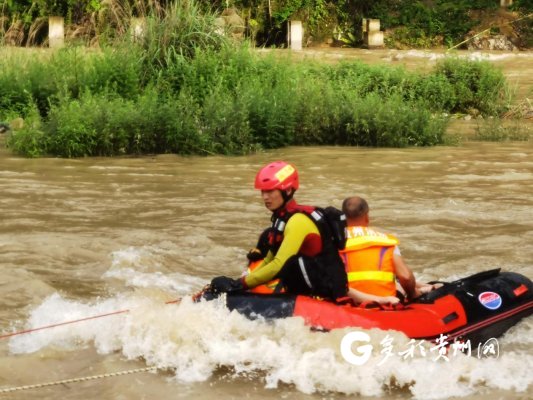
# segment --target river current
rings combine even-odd
[[[296,317],[273,322],[251,321],[225,310],[217,302],[194,304],[187,298],[175,305],[166,302],[194,293],[216,275],[238,276],[245,265],[246,253],[270,218],[252,184],[256,172],[263,164],[280,159],[294,163],[300,172],[301,187],[296,196],[300,203],[339,207],[344,197],[357,194],[366,198],[371,206],[371,224],[399,236],[402,255],[419,280],[451,280],[495,267],[533,277],[533,143],[496,143],[468,142],[456,147],[385,149],[330,147],[291,147],[244,157],[184,157],[169,155],[136,158],[24,159],[0,148],[0,269],[0,335],[120,311],[126,312],[0,339],[0,389],[105,374],[153,366],[158,370],[19,391],[0,396],[21,399],[136,399],[169,398],[332,399],[343,398],[422,399],[529,399],[533,380],[533,318],[524,319],[499,339],[499,358],[481,358],[459,354],[446,361],[430,351],[408,359],[397,354],[408,346],[409,339],[396,332],[367,331],[374,349],[370,360],[363,366],[349,365],[340,354],[341,338],[354,328],[314,333]],[[395,353],[386,359],[382,344],[389,335]]]

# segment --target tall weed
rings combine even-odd
[[[146,17],[146,26],[144,34],[132,42],[135,45],[139,45],[142,50],[144,65],[150,75],[156,74],[160,71],[172,66],[175,62],[179,62],[184,57],[188,59],[193,58],[198,50],[205,49],[219,50],[229,44],[228,39],[219,33],[214,22],[215,18],[214,12],[203,10],[197,1],[180,1],[174,0],[165,8],[153,9]]]
[[[42,129],[42,120],[38,109],[35,103],[30,102],[27,106],[25,123],[22,129],[16,131],[10,132],[7,137],[6,144],[14,153],[26,156],[27,157],[38,157],[47,155],[46,138],[47,140],[46,134]]]
[[[504,121],[496,119],[486,119],[477,124],[473,140],[482,141],[500,142],[509,141],[528,141],[533,139],[533,127],[529,124],[519,120],[512,120]]]
[[[419,107],[415,104],[405,103],[399,96],[394,96],[385,101],[376,94],[371,94],[364,98],[355,99],[349,124],[348,122],[345,135],[341,140],[341,144],[381,147],[379,146],[394,147],[417,146],[427,146],[442,143],[445,130],[445,120],[441,117],[433,116],[429,110]]]
[[[202,107],[200,132],[208,136],[210,145],[209,151],[219,154],[239,154],[248,153],[256,148],[249,121],[247,97],[236,96],[225,88],[220,86],[213,89],[205,99]]]
[[[484,115],[496,115],[505,110],[506,102],[507,84],[502,71],[496,68],[489,63],[484,61],[475,61],[477,62],[448,57],[437,64],[435,71],[436,75],[442,77],[450,83],[453,88],[456,101],[454,108],[449,111],[454,112],[467,112],[471,109],[476,109]]]
[[[154,36],[141,43],[133,42],[96,51],[68,48],[53,54],[46,59],[0,60],[0,94],[0,116],[18,114],[36,121],[26,130],[13,133],[8,145],[15,151],[32,156],[48,154],[70,157],[93,155],[135,154],[172,152],[183,154],[242,154],[262,148],[275,148],[288,145],[331,144],[377,146],[423,146],[443,143],[445,120],[441,115],[452,112],[466,112],[474,108],[485,114],[496,114],[505,108],[505,81],[501,72],[488,64],[452,59],[441,62],[434,71],[427,74],[410,73],[404,69],[347,62],[331,65],[309,62],[302,63],[283,57],[258,55],[246,46],[235,47],[217,39],[191,43],[177,43],[199,26],[190,21],[188,31],[174,32],[167,30],[183,16],[175,14],[168,27],[153,26],[163,37],[159,48]],[[36,137],[30,137],[33,128]]]

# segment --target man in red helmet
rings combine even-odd
[[[214,293],[246,290],[278,278],[286,292],[290,293],[314,295],[334,299],[346,296],[347,290],[347,281],[344,265],[339,255],[337,244],[343,242],[342,238],[335,241],[338,232],[344,231],[344,221],[337,227],[329,216],[331,211],[326,212],[320,208],[298,205],[293,197],[299,186],[298,172],[294,166],[282,161],[276,161],[265,166],[257,174],[255,180],[255,188],[261,190],[261,195],[266,208],[272,211],[272,225],[268,234],[268,252],[262,264],[247,275],[237,280],[222,276],[213,279],[210,286]]]

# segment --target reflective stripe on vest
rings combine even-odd
[[[354,272],[348,272],[347,277],[348,275],[348,281],[351,282],[369,280],[389,282],[395,282],[395,276],[392,272],[382,271],[356,271]]]
[[[348,227],[346,231],[347,240],[346,245],[346,251],[362,249],[373,246],[396,246],[399,242],[394,236],[385,234],[366,227],[362,227]]]

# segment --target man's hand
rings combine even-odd
[[[236,292],[245,290],[244,284],[243,284],[242,280],[238,280],[234,279],[224,276],[214,277],[210,285],[211,290],[214,294],[223,293]]]

